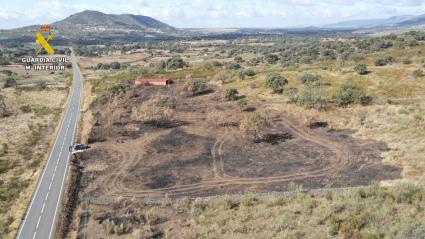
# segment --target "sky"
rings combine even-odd
[[[275,28],[319,26],[346,20],[378,18],[385,18],[398,15],[417,15],[425,13],[425,0],[172,0],[85,0],[0,0],[0,29],[8,29],[37,24],[47,24],[63,19],[72,14],[85,10],[96,10],[108,13],[120,14],[127,13],[150,16],[173,26],[181,28],[227,28],[236,27],[240,28],[247,27]]]

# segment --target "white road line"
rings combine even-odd
[[[68,135],[69,127],[71,123],[71,120],[69,122],[67,128],[65,132],[64,139],[62,143],[61,149],[59,154],[58,157],[57,163],[52,176],[51,181],[48,192],[47,193],[42,209],[39,217],[38,220],[36,227],[36,229],[34,233],[33,237],[34,239],[37,232],[42,215],[43,217],[44,206],[45,208],[45,203],[49,194],[50,190],[51,183],[53,182],[58,164],[58,163],[60,160],[62,154],[62,150],[65,143],[66,136]],[[72,117],[72,112],[70,114],[70,119],[73,118]],[[66,170],[65,173],[63,174],[66,174]],[[59,199],[58,200],[59,202]]]
[[[56,136],[54,143],[52,147],[52,152],[50,153],[46,164],[41,177],[40,178],[35,192],[34,192],[32,197],[31,200],[29,208],[27,209],[25,215],[24,220],[21,225],[17,238],[20,238],[21,233],[23,228],[26,223],[27,219],[26,215],[31,211],[34,202],[35,196],[36,196],[38,192],[43,179],[46,173],[48,166],[51,161],[51,158],[53,154],[53,150],[55,147],[58,141],[59,137],[63,124],[64,123],[66,119],[66,115],[68,114],[70,108],[69,105],[68,105],[62,120],[60,124],[59,129]],[[70,104],[70,98],[68,101],[68,104]]]
[[[65,134],[66,137],[72,118],[72,103],[75,96],[75,91],[79,89],[80,90],[79,94],[78,105],[80,105],[81,101],[82,89],[81,82],[77,82],[77,76],[79,81],[81,80],[78,67],[75,56],[72,58],[72,62],[75,67],[73,69],[73,85],[67,101],[66,108],[61,121],[57,132],[56,133],[54,143],[52,147],[46,163],[43,170],[42,174],[38,181],[36,188],[32,195],[29,207],[26,209],[23,220],[19,229],[18,236],[15,238],[20,239],[23,229],[27,223],[28,219],[28,215],[32,212],[34,202],[39,193],[39,191],[43,182],[48,170],[52,163],[52,157],[57,144],[60,138],[64,139],[60,153],[62,153],[63,146],[67,137],[61,138],[61,133],[63,130],[63,126],[68,119],[69,123]],[[59,201],[61,197],[63,190],[64,183],[64,179],[68,169],[68,163],[70,154],[68,154],[64,175],[62,180],[61,189],[59,193],[59,198],[57,203],[52,227],[50,233],[49,238],[51,238],[52,231],[54,227],[56,218]],[[48,191],[45,200],[46,201],[50,191],[60,157],[59,156],[57,161],[53,176],[50,182]],[[73,142],[76,133],[75,130],[77,126],[75,122],[74,126],[74,130],[71,143]],[[37,237],[36,236],[37,230],[36,228],[33,238]],[[37,229],[39,224],[41,217],[38,218]],[[77,117],[78,115],[79,112],[77,112]],[[78,117],[76,121],[78,121]]]
[[[43,204],[43,206],[41,212],[42,213],[43,213],[46,203],[45,204],[46,200]]]
[[[68,165],[69,165],[68,161],[71,154],[68,154],[68,156],[66,164],[64,173],[62,179],[60,191],[58,201],[57,199],[57,204],[55,209],[53,221],[49,235],[49,239],[53,238],[52,237],[53,229],[55,228],[55,224],[57,213],[59,207],[59,203],[62,196],[64,184],[65,177],[67,173],[68,169]],[[75,121],[73,129],[74,129],[73,138],[72,136],[71,142],[71,144],[74,140],[76,128],[77,127],[78,117]],[[78,101],[79,105],[81,103],[80,100]],[[77,114],[78,116],[78,111]],[[69,125],[68,126],[69,128]]]

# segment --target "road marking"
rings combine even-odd
[[[34,200],[36,196],[37,195],[44,177],[51,161],[51,160],[53,153],[53,149],[55,148],[58,141],[60,137],[59,138],[61,130],[62,132],[62,127],[65,121],[66,120],[71,108],[70,105],[71,105],[72,97],[70,97],[68,101],[68,105],[67,106],[61,122],[59,126],[59,129],[56,135],[55,142],[53,143],[52,150],[50,153],[48,159],[47,157],[47,162],[44,168],[43,173],[37,185],[37,187],[31,199],[30,205],[28,209],[26,211],[24,216],[24,220],[21,224],[18,235],[16,238],[20,238],[23,229],[27,221],[27,216],[31,210],[34,203]],[[73,90],[71,94],[73,94],[74,90]]]
[[[57,213],[57,212],[59,205],[60,199],[62,196],[64,184],[65,177],[67,173],[69,162],[68,164],[69,158],[72,154],[70,154],[72,153],[68,154],[67,162],[65,168],[65,172],[62,179],[59,197],[57,201],[56,209],[55,209],[53,221],[49,236],[49,239],[53,238],[52,237],[53,229],[55,228],[55,224]],[[76,132],[77,125],[79,113],[79,108],[81,104],[81,93],[82,89],[80,89],[80,96],[77,101],[78,109],[76,113],[76,117],[73,129],[73,135],[71,139],[71,143],[75,141],[74,140]],[[81,81],[79,73],[77,76],[76,71],[77,73],[76,69],[74,72],[74,77],[79,79],[79,82],[75,81],[77,86],[77,84],[80,85],[80,81]]]
[[[71,124],[71,120],[69,120],[68,123],[63,139],[60,152],[59,153],[57,163],[54,170],[49,187],[49,189],[46,195],[42,209],[40,214],[38,220],[35,231],[33,237],[33,239],[35,238],[39,225],[40,222],[43,215],[44,208],[49,194],[51,185],[54,179],[58,164],[59,160],[60,161],[62,153],[66,138],[67,138],[70,124]],[[73,114],[71,110],[71,112],[69,118],[70,119],[71,119]],[[65,170],[64,175],[66,175],[66,171]],[[58,201],[59,203],[59,198]],[[61,189],[62,191],[62,188]],[[52,227],[53,229],[53,226]]]

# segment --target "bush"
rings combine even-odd
[[[384,58],[376,59],[375,62],[375,66],[384,66],[388,64],[392,63],[396,60],[391,56],[385,56]]]
[[[119,69],[121,68],[121,64],[118,62],[112,62],[110,65],[111,69],[116,69],[114,70]]]
[[[407,57],[403,59],[402,62],[404,64],[411,64],[412,62],[410,58],[408,57]]]
[[[376,59],[374,64],[376,65],[374,66],[385,66],[387,64],[384,59]]]
[[[206,88],[206,84],[201,80],[191,80],[187,81],[183,89],[185,91],[191,92],[193,96],[205,90]]]
[[[246,75],[252,77],[250,76],[255,76],[256,74],[256,72],[252,69],[249,69],[245,70],[245,73]]]
[[[420,78],[424,76],[424,73],[422,69],[417,69],[413,71],[412,76],[415,78]]]
[[[239,78],[239,79],[244,80],[246,76],[246,72],[244,70],[240,70],[238,74]]]
[[[238,91],[236,88],[232,87],[231,88],[227,88],[225,92],[225,99],[228,101],[235,101],[238,97],[239,92]]]
[[[288,84],[288,80],[284,78],[284,77],[280,75],[275,73],[270,73],[266,78],[266,87],[267,87],[272,89],[274,93],[281,93],[283,90],[285,85]]]
[[[309,73],[305,74],[299,77],[298,80],[301,83],[306,84],[310,84],[315,82],[319,80],[320,80],[321,77],[319,75],[311,74],[307,74]]]
[[[229,79],[229,75],[227,73],[223,72],[221,72],[217,73],[214,77],[214,80],[222,82],[227,81],[225,80]]]
[[[157,66],[158,70],[162,70],[160,71],[167,70],[174,70],[186,67],[189,66],[187,65],[189,64],[179,57],[173,57],[169,59],[168,59],[165,61],[161,61]]]
[[[242,112],[248,104],[248,101],[244,98],[243,98],[238,101],[238,105],[240,108]]]
[[[27,105],[24,105],[20,107],[20,110],[24,113],[28,113],[32,112],[32,110],[31,106]]]
[[[301,92],[301,93],[296,99],[296,103],[300,105],[302,105],[308,108],[314,108],[321,109],[326,108],[327,104],[327,100],[322,97],[322,90],[318,87],[310,86],[306,88]]]
[[[174,112],[175,104],[174,99],[170,97],[162,95],[158,95],[153,97],[139,106],[135,106],[132,110],[131,119],[137,121],[141,121],[149,123],[153,123],[159,125],[164,122],[169,120],[173,116]]]
[[[37,81],[36,84],[37,89],[42,90],[46,89],[47,87],[47,82],[44,80],[39,80],[41,81]]]
[[[241,120],[240,125],[240,129],[243,133],[248,135],[252,135],[256,138],[259,132],[259,131],[269,126],[270,125],[266,116],[262,114],[258,113],[255,113],[248,116],[246,116]]]
[[[366,104],[370,102],[371,98],[367,96],[363,90],[356,86],[349,84],[345,84],[340,87],[337,90],[333,95],[333,99],[336,104],[340,106],[346,106],[352,104]]]
[[[266,60],[268,64],[276,64],[279,59],[280,58],[276,55],[274,54],[268,54],[265,56],[265,60]]]
[[[240,64],[236,63],[227,63],[226,66],[227,69],[233,70],[237,70],[241,68]]]
[[[366,65],[364,64],[359,64],[353,69],[360,75],[364,75],[368,74],[368,70]]]
[[[15,79],[11,77],[7,77],[9,78],[6,78],[4,84],[4,88],[13,87],[17,85],[17,83]]]

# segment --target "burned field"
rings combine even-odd
[[[327,124],[321,122],[310,125],[303,125],[285,113],[268,110],[267,115],[269,125],[254,137],[245,134],[238,128],[243,116],[255,113],[240,111],[234,102],[223,101],[219,90],[211,86],[207,94],[192,96],[183,93],[183,85],[178,83],[168,87],[145,86],[141,87],[124,86],[113,95],[101,97],[91,105],[96,119],[89,139],[93,147],[81,155],[81,161],[85,168],[83,177],[85,198],[109,197],[148,198],[195,196],[205,196],[234,193],[280,191],[289,190],[288,186],[291,182],[302,185],[306,188],[339,187],[366,185],[372,181],[399,178],[400,169],[382,163],[381,152],[388,150],[384,143],[357,139],[350,136],[353,132],[328,128]],[[266,106],[257,104],[250,107],[258,110]],[[159,114],[163,116],[160,120],[155,117]],[[138,110],[143,116],[135,114]],[[167,113],[167,108],[173,111]],[[149,108],[143,108],[146,104]]]

